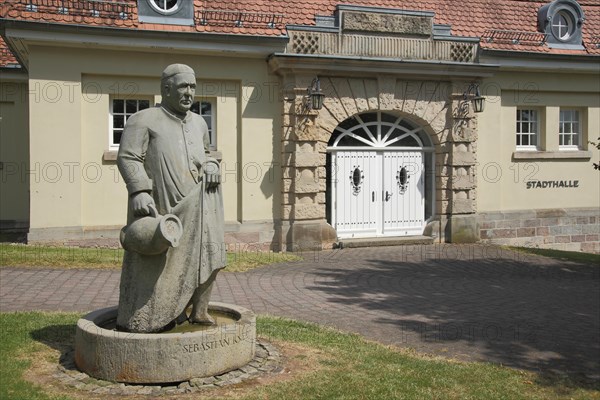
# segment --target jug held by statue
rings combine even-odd
[[[120,242],[124,249],[146,255],[154,255],[164,253],[170,247],[177,247],[183,232],[182,224],[180,220],[176,215],[168,214],[161,216],[153,204],[150,208],[150,215],[136,220],[122,228],[120,235]]]

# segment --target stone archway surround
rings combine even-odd
[[[476,120],[462,94],[470,82],[458,81],[410,80],[395,76],[384,76],[368,78],[325,76],[320,77],[321,87],[325,96],[323,109],[316,111],[306,109],[305,93],[315,75],[286,76],[285,87],[290,88],[284,102],[284,117],[282,141],[282,247],[289,250],[304,250],[330,247],[336,240],[336,232],[326,221],[326,154],[327,144],[333,131],[339,123],[356,114],[369,111],[380,111],[406,115],[413,121],[423,126],[435,147],[435,189],[434,222],[429,224],[425,233],[446,241],[459,242],[470,242],[478,240],[475,214],[476,210]]]

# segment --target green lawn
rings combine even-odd
[[[124,249],[98,248],[58,247],[0,243],[0,268],[8,266],[19,267],[83,268],[97,268],[116,269],[120,268]],[[260,266],[276,263],[291,262],[303,259],[294,253],[282,253],[247,251],[239,251],[227,253],[228,265],[225,271],[234,272],[240,272],[247,271]],[[600,265],[600,255],[594,254],[546,249],[515,247],[508,247],[512,250],[549,257],[566,261],[572,261]]]
[[[58,247],[15,244],[0,243],[0,267],[12,266],[17,267],[41,267],[64,268],[97,268],[116,269],[120,268],[124,249],[98,248]],[[228,265],[225,271],[234,272],[243,272],[264,265],[276,263],[296,261],[302,259],[291,253],[282,253],[247,251],[240,251],[227,253]]]
[[[240,399],[478,399],[600,399],[599,389],[563,379],[554,379],[485,363],[464,363],[424,357],[408,351],[401,351],[363,340],[359,336],[346,334],[314,325],[276,318],[259,317],[257,331],[262,337],[278,342],[281,347],[296,347],[307,351],[296,351],[292,361],[311,360],[303,373],[291,373],[288,378],[261,385],[244,384],[226,391],[198,393],[196,398],[213,398],[217,394],[223,396],[233,393]],[[49,356],[45,346],[63,348],[72,344],[77,314],[29,313],[0,313],[0,399],[70,399],[68,395],[61,397],[47,394],[42,387],[32,385],[23,379],[23,374],[35,359]],[[68,392],[74,395],[84,396],[83,392]],[[317,356],[310,356],[310,348]],[[54,355],[54,363],[58,356]]]

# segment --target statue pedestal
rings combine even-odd
[[[183,332],[180,326],[169,332],[161,333],[131,333],[114,330],[117,313],[117,306],[95,311],[78,320],[75,344],[75,361],[78,368],[89,375],[102,380],[129,383],[171,383],[216,375],[242,367],[253,359],[255,353],[256,333],[256,317],[251,311],[238,306],[221,303],[210,303],[208,312],[217,317],[217,324],[209,327],[190,325]]]

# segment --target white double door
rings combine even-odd
[[[422,151],[341,151],[332,152],[332,222],[340,238],[363,237],[421,235],[424,227],[424,210],[425,198],[424,181],[425,175]]]

